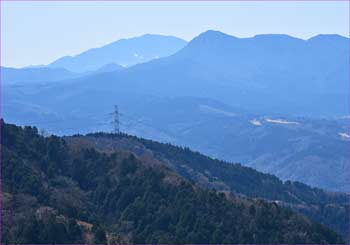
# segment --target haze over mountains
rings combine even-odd
[[[95,86],[96,80],[107,89],[120,90],[127,92],[149,94],[160,96],[186,96],[207,97],[219,100],[230,105],[237,106],[257,112],[269,112],[307,116],[343,116],[349,114],[349,75],[348,71],[349,63],[349,57],[345,54],[349,53],[349,39],[338,35],[318,35],[308,40],[304,40],[285,35],[260,35],[250,38],[238,38],[215,31],[208,31],[201,34],[186,45],[185,41],[176,38],[153,35],[146,35],[131,39],[121,40],[97,49],[92,49],[74,57],[62,58],[52,63],[49,67],[58,67],[77,72],[94,71],[109,63],[132,66],[128,69],[124,69],[114,73],[93,77],[86,77],[81,79],[82,86]]]
[[[349,94],[348,74],[349,59],[347,55],[349,48],[347,38],[336,35],[320,35],[307,40],[299,39],[285,35],[259,35],[252,38],[236,38],[217,31],[208,31],[195,38],[184,48],[186,42],[177,38],[152,35],[147,35],[132,39],[121,40],[100,48],[89,50],[73,58],[63,58],[50,64],[49,67],[58,67],[77,72],[94,71],[109,63],[115,63],[121,65],[131,65],[142,62],[143,63],[112,74],[84,78],[79,81],[86,86],[95,85],[97,80],[107,89],[115,89],[136,93],[152,94],[158,96],[185,96],[210,97],[234,106],[238,106],[255,111],[272,112],[310,116],[339,116],[347,115],[349,111],[349,104],[347,99]],[[146,62],[151,59],[171,55],[171,56]],[[140,53],[140,57],[134,56],[135,52]],[[176,54],[170,55],[179,50]]]
[[[255,167],[260,170],[275,174],[283,179],[297,180],[334,191],[349,191],[349,179],[346,174],[350,164],[347,150],[350,132],[344,117],[348,115],[349,77],[348,38],[335,35],[319,35],[306,41],[285,35],[260,35],[250,38],[238,38],[215,31],[206,31],[187,44],[169,36],[178,45],[176,53],[172,55],[168,48],[168,56],[147,62],[139,58],[130,58],[128,62],[142,63],[115,71],[89,73],[77,78],[52,83],[28,84],[24,86],[4,86],[4,118],[17,124],[31,123],[47,129],[51,132],[61,134],[83,133],[99,130],[110,130],[108,115],[115,104],[119,105],[125,117],[122,121],[124,131],[149,138],[185,145],[213,156]],[[153,39],[169,40],[166,37],[147,35],[139,38],[119,41],[100,49],[88,51],[61,65],[80,66],[89,71],[90,66],[100,67],[112,61],[100,57],[119,57],[119,52],[113,53],[112,47],[120,47],[129,40],[134,45],[125,45],[121,57],[134,52],[137,44],[145,50]]]
[[[75,56],[67,56],[60,58],[46,66],[42,65],[38,66],[33,66],[22,68],[16,68],[2,67],[1,78],[2,82],[6,84],[59,81],[58,80],[70,79],[106,72],[118,71],[122,69],[126,66],[129,66],[155,59],[171,55],[186,45],[186,41],[175,37],[170,36],[154,35],[149,34],[137,37],[119,40],[99,48],[93,48]]]

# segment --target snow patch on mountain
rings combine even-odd
[[[340,139],[345,139],[343,140],[347,139],[350,139],[350,135],[346,133],[341,133],[343,132],[337,134],[342,138]]]
[[[260,121],[254,118],[255,119],[250,120],[249,122],[254,125],[257,126],[261,126],[262,124]]]
[[[268,122],[278,124],[291,124],[298,125],[299,123],[300,122],[289,121],[281,119],[274,119],[266,118],[265,121]]]

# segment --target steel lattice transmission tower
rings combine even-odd
[[[120,133],[119,124],[120,124],[119,119],[119,110],[118,105],[116,105],[114,106],[113,119],[113,132],[114,134],[118,134]]]

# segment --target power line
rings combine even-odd
[[[119,110],[118,105],[116,105],[114,106],[113,121],[113,132],[114,134],[118,134],[120,133],[119,124],[120,124],[119,121]]]

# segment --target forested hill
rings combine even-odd
[[[182,176],[199,184],[204,187],[233,193],[251,198],[260,198],[275,202],[290,207],[299,212],[330,227],[349,239],[349,219],[350,215],[349,200],[349,195],[338,193],[330,193],[317,188],[313,188],[301,183],[288,181],[284,182],[272,175],[259,172],[251,168],[245,167],[239,164],[234,164],[216,160],[189,149],[140,138],[123,134],[116,135],[100,133],[82,136],[77,136],[65,138],[68,143],[72,145],[83,145],[86,147],[94,147],[100,151],[105,152],[113,152],[117,150],[129,151],[142,158],[147,159],[156,159],[174,170]]]
[[[145,156],[140,157],[121,149],[107,154],[90,147],[86,148],[84,144],[67,143],[64,139],[55,136],[45,137],[39,136],[36,128],[27,127],[23,128],[7,124],[1,121],[2,202],[2,243],[107,243],[273,243],[343,243],[342,238],[330,229],[277,204],[259,200],[254,200],[217,192],[200,187],[181,177],[167,167],[159,160]]]

